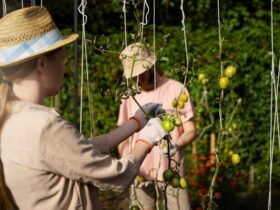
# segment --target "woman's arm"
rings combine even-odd
[[[193,118],[191,118],[191,119],[183,124],[184,131],[180,137],[175,141],[175,143],[179,148],[183,148],[192,143],[196,136],[196,132],[195,123]]]
[[[132,119],[130,119],[125,123],[112,131],[106,134],[94,137],[91,140],[93,145],[97,147],[102,153],[106,153],[110,152],[110,150],[116,147],[125,139],[126,139],[139,129],[139,125],[136,120]]]

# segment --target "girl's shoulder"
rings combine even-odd
[[[11,107],[11,117],[20,117],[20,118],[32,120],[32,121],[37,120],[41,122],[44,121],[48,121],[55,118],[59,117],[60,119],[60,116],[57,111],[53,108],[48,107],[43,105],[36,104],[31,102],[21,101],[13,101]]]

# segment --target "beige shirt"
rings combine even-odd
[[[119,160],[113,158],[107,154],[102,154],[94,143],[83,136],[68,122],[63,119],[55,110],[39,105],[28,102],[14,102],[12,108],[12,113],[4,125],[1,137],[1,159],[3,163],[6,182],[12,193],[16,202],[20,209],[25,210],[99,210],[100,206],[98,196],[98,189],[103,190],[112,190],[121,192],[129,186],[139,170],[140,165],[137,159],[133,155],[128,155]]]

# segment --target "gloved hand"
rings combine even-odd
[[[159,148],[160,154],[164,155],[168,155],[168,151],[167,142],[169,142],[169,154],[171,157],[175,155],[175,154],[178,150],[179,146],[178,148],[178,145],[174,144],[173,143],[169,141],[163,140],[159,146]]]
[[[168,132],[164,130],[161,124],[161,120],[158,118],[153,118],[149,120],[146,125],[139,133],[138,139],[141,139],[146,141],[152,145],[154,145],[159,141],[165,136],[169,133]]]
[[[143,128],[145,126],[149,119],[146,117],[148,117],[152,118],[157,116],[157,115],[165,112],[162,108],[160,104],[156,103],[148,103],[144,105],[143,104],[142,109],[139,108],[135,113],[135,118],[136,116],[139,120],[141,124],[141,128]],[[148,116],[145,116],[145,113],[141,110],[143,109],[145,111]]]

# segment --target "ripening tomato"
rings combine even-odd
[[[240,161],[240,156],[236,153],[235,152],[232,156],[232,163],[235,165],[239,163]]]
[[[137,181],[139,184],[144,182],[145,180],[143,176],[138,175],[137,177]]]
[[[207,76],[203,73],[199,73],[198,76],[198,80],[201,81],[205,79],[206,77]]]
[[[186,189],[187,187],[187,182],[185,178],[181,177],[180,180],[180,188],[182,189]]]
[[[232,78],[236,73],[236,68],[233,66],[228,66],[225,71],[225,74],[228,78]]]
[[[178,107],[179,109],[183,109],[185,104],[183,101],[179,100],[178,103]]]
[[[165,131],[169,132],[173,130],[175,126],[172,120],[166,119],[165,118],[162,122],[162,127],[163,127]]]
[[[188,101],[188,95],[184,92],[180,95],[180,99],[179,100],[185,103],[186,102]]]
[[[223,90],[227,88],[228,88],[229,84],[229,80],[228,77],[224,76],[222,77],[220,77],[219,81],[219,85],[220,89],[224,89]]]

